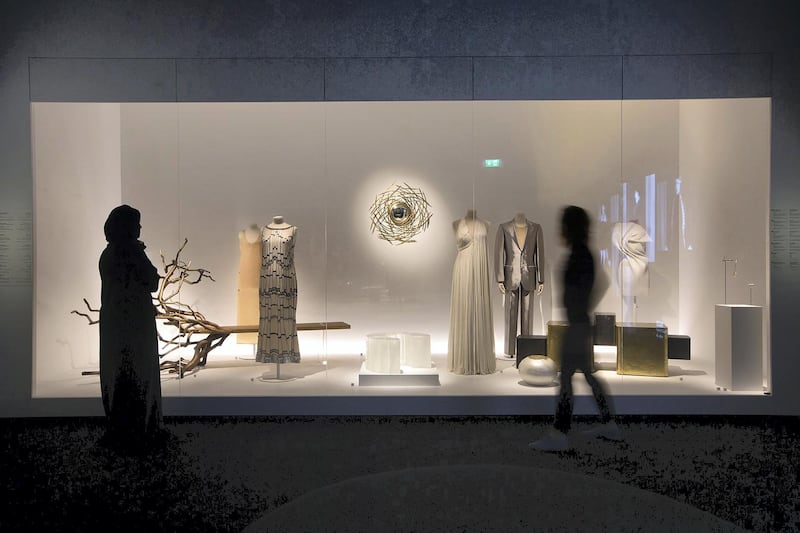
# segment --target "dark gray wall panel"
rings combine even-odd
[[[128,102],[175,101],[176,96],[175,83],[175,61],[170,59],[112,59],[78,58],[30,58],[30,97],[32,101],[97,102]]]
[[[120,0],[112,2],[35,0],[15,3],[0,18],[13,31],[0,31],[0,51],[5,42],[25,36],[28,56],[114,57],[344,57],[572,55],[714,53],[769,51],[785,45],[796,35],[798,4],[795,0],[671,0],[579,0],[568,2],[561,0],[327,0],[242,0],[227,2],[211,0]]]
[[[356,0],[340,5],[330,17],[331,25],[327,47],[327,56],[485,56],[609,54],[618,53],[619,34],[616,30],[618,14],[613,2],[587,1],[576,8],[575,4],[558,0],[539,1],[493,0],[439,0],[431,2],[396,0]]]
[[[772,102],[772,133],[771,142],[772,158],[770,208],[785,211],[800,208],[800,180],[798,176],[800,169],[800,97],[800,53],[790,54],[776,54],[774,58],[774,94]],[[771,340],[773,393],[784,397],[797,390],[797,382],[800,375],[800,360],[797,356],[797,303],[800,298],[800,272],[796,267],[771,265],[770,276]]]
[[[800,207],[800,180],[797,173],[800,168],[800,99],[800,52],[793,54],[776,54],[774,58],[774,81],[772,108],[772,170],[771,174],[773,190],[771,201],[772,206],[777,208]]]
[[[320,59],[184,59],[177,61],[177,89],[178,101],[320,101],[324,99],[324,61]]]
[[[28,63],[26,58],[17,57],[0,62],[0,163],[0,211],[17,216],[32,212],[32,171],[30,105],[28,99]],[[32,283],[24,281],[32,277],[31,269],[24,273],[26,259],[20,257],[24,243],[12,251],[11,259],[19,279],[14,283],[0,282],[0,356],[2,363],[0,374],[0,416],[20,416],[25,412],[24,407],[30,401],[32,378],[32,324],[34,296]]]
[[[463,100],[472,98],[472,60],[468,58],[355,58],[351,59],[333,59],[326,61],[325,75],[326,79],[326,100],[334,101],[385,100]]]
[[[589,56],[585,57],[523,57],[501,58],[475,58],[474,95],[476,100],[515,99],[529,100],[592,99],[620,99],[622,94],[621,65],[621,57],[605,56]]]
[[[763,97],[771,95],[771,76],[772,58],[770,54],[717,54],[713,55],[625,56],[623,63],[623,97],[631,99],[664,98],[716,98]]]
[[[32,178],[30,107],[28,96],[28,59],[17,58],[17,60],[0,63],[0,163],[0,210],[32,210]]]
[[[725,0],[677,0],[663,1],[617,0],[610,3],[619,17],[620,52],[624,54],[654,54],[747,53],[773,50],[779,41],[789,35],[791,24],[784,18],[791,1]]]

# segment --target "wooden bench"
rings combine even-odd
[[[190,371],[197,367],[205,366],[209,352],[224,342],[230,334],[241,333],[251,333],[258,332],[258,325],[246,325],[242,326],[222,326],[211,329],[201,329],[193,332],[197,334],[206,334],[205,338],[196,344],[193,357],[189,360],[169,361],[161,363],[161,370],[168,370],[179,373],[181,378],[185,372]],[[297,323],[297,331],[333,330],[350,329],[351,325],[344,322],[312,322],[310,323]]]
[[[210,328],[204,328],[192,331],[192,335],[206,335],[206,337],[195,344],[193,357],[188,360],[181,359],[177,361],[165,361],[160,364],[160,369],[176,373],[182,378],[186,372],[206,365],[208,354],[226,340],[229,335],[237,333],[253,333],[258,332],[258,325],[245,325],[243,326],[222,326]],[[350,324],[343,322],[311,322],[309,323],[297,323],[297,331],[335,330],[350,329]],[[98,371],[84,371],[81,375],[89,375],[98,374]]]

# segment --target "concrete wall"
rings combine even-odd
[[[795,30],[800,20],[800,5],[791,0],[764,3],[753,0],[680,1],[591,0],[534,2],[516,1],[436,1],[167,2],[133,1],[7,2],[0,20],[0,211],[24,229],[33,207],[30,101],[275,101],[687,98],[772,96],[772,149],[771,208],[778,217],[800,206],[800,38]],[[0,284],[0,415],[99,413],[99,403],[31,401],[32,286],[29,263],[14,259],[12,276]],[[798,413],[800,360],[793,332],[797,325],[794,303],[800,295],[800,265],[771,264],[771,330],[773,393],[769,398],[671,401],[672,412],[729,412]],[[22,238],[9,253],[15,258],[25,255],[29,248]],[[179,413],[190,399],[177,399],[166,407]],[[638,405],[639,410],[658,411],[658,399]],[[461,409],[450,399],[442,401],[442,411]]]

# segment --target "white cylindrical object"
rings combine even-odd
[[[401,364],[412,367],[421,368],[431,368],[431,360],[430,335],[419,333],[406,333],[400,333],[401,347]]]
[[[386,335],[387,334],[372,334],[367,336],[366,369],[372,372],[383,373],[400,373],[401,347],[401,342],[399,338]]]

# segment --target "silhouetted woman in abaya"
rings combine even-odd
[[[160,435],[162,418],[159,358],[154,306],[150,294],[158,289],[159,275],[145,253],[145,245],[140,240],[140,212],[125,204],[112,210],[103,227],[108,244],[98,260],[102,285],[100,317],[100,372],[102,399],[107,419],[107,438],[117,444],[132,445]]]

